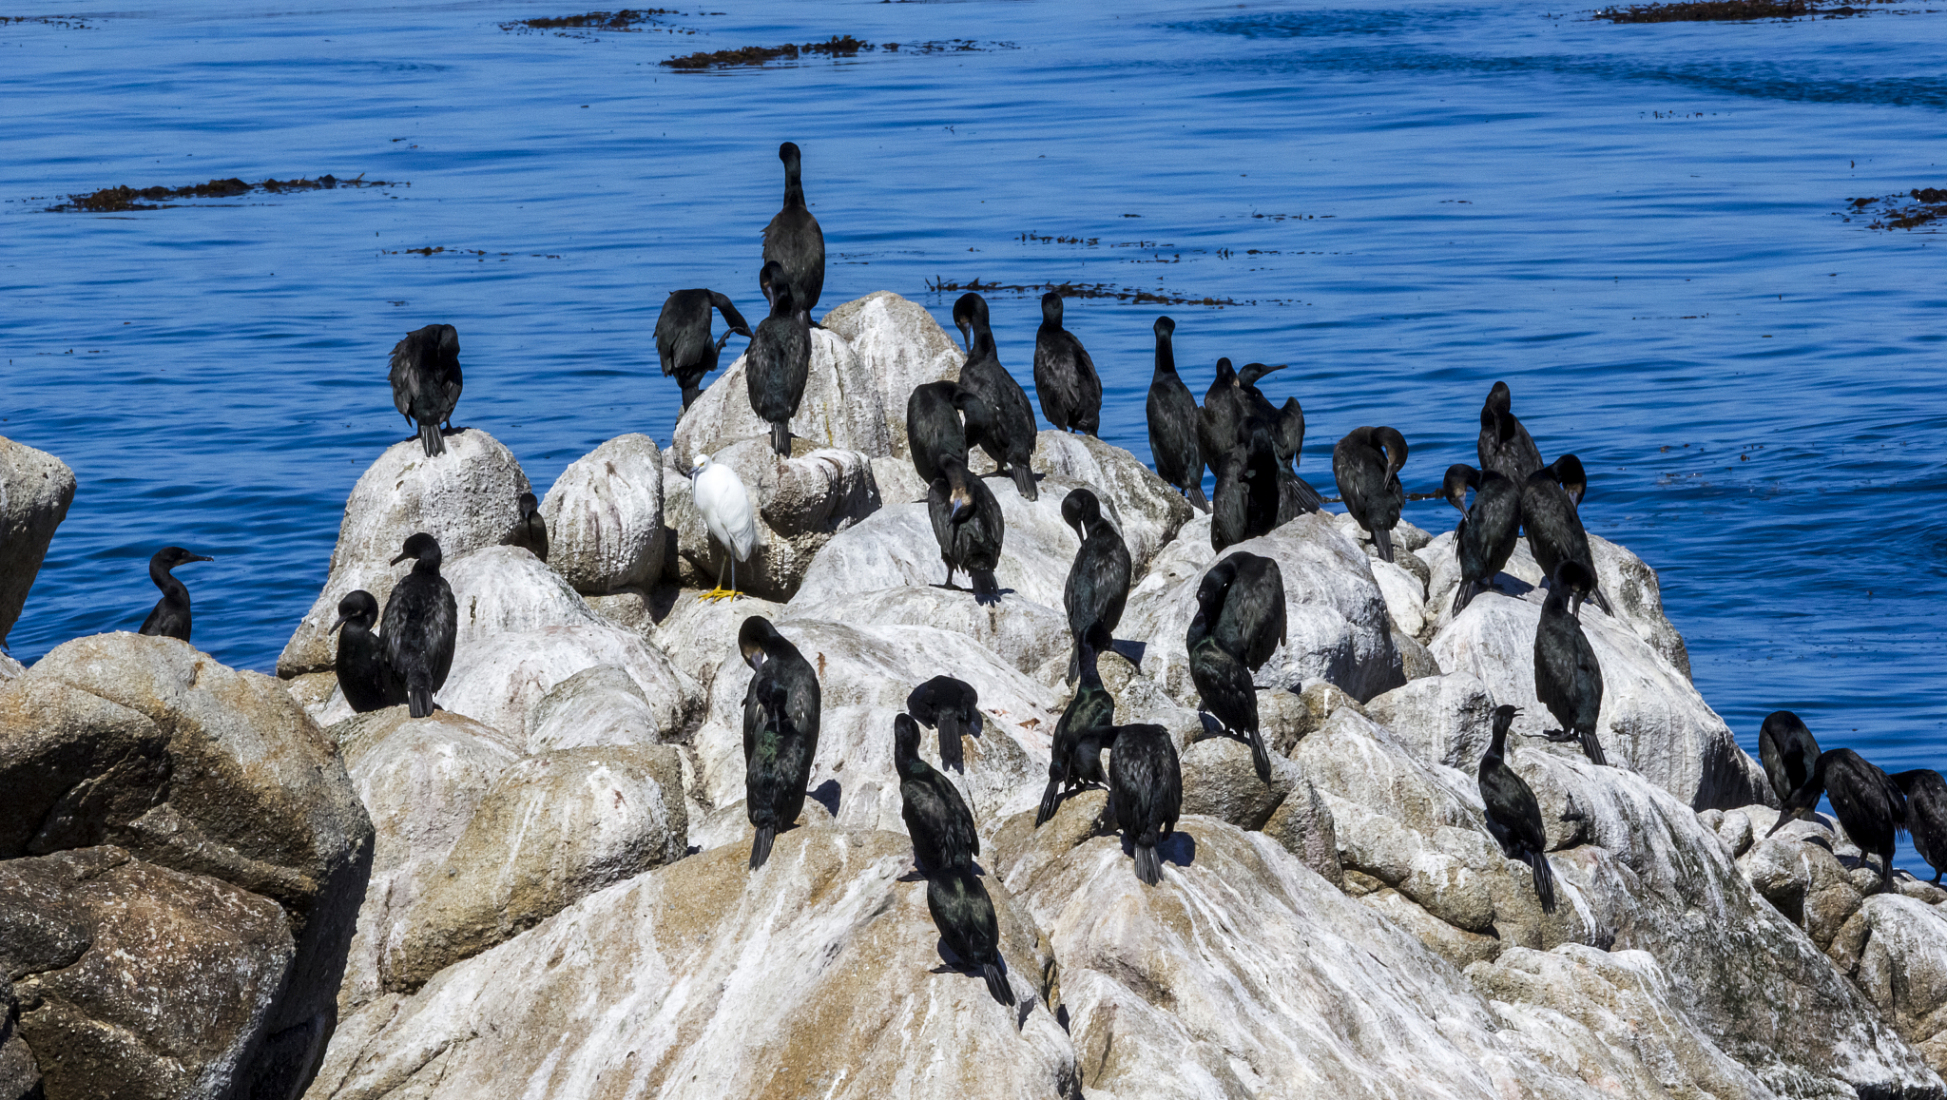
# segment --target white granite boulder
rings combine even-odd
[[[890,455],[904,460],[909,454],[905,430],[906,404],[913,390],[924,383],[945,379],[957,379],[967,353],[924,307],[888,291],[879,291],[831,309],[820,323],[845,340],[869,376],[878,382],[876,400],[891,446]]]
[[[1105,512],[1112,517],[1130,550],[1133,579],[1140,579],[1150,563],[1196,513],[1185,498],[1130,452],[1094,437],[1051,430],[1039,432],[1031,464],[1034,473],[1089,486],[1105,504]]]
[[[4,641],[19,616],[57,526],[63,521],[76,490],[75,475],[59,458],[0,436],[0,644]]]
[[[525,744],[530,734],[532,710],[557,684],[586,669],[600,665],[619,667],[640,687],[656,721],[655,739],[674,738],[690,727],[703,698],[700,685],[679,671],[657,647],[629,632],[605,623],[557,626],[498,634],[459,650],[445,686],[435,697],[440,706],[484,723]]]
[[[837,333],[829,329],[812,328],[812,349],[807,382],[797,412],[790,421],[794,455],[803,449],[840,449],[871,455],[893,454],[892,436],[883,408],[883,382]],[[686,470],[697,453],[713,454],[746,439],[768,438],[769,423],[758,418],[750,405],[745,356],[740,354],[681,416],[676,427],[670,450],[676,468]]]
[[[749,561],[736,563],[736,589],[770,600],[786,600],[792,597],[819,550],[838,534],[848,530],[879,510],[881,501],[867,457],[855,451],[820,449],[781,460],[763,439],[748,439],[714,453],[712,459],[738,472],[758,516],[758,538]],[[729,584],[728,551],[709,535],[704,519],[694,506],[693,491],[685,470],[666,473],[666,513],[678,553],[676,579],[691,587],[714,587],[720,577]]]
[[[661,576],[666,538],[664,531],[662,457],[653,440],[632,432],[607,441],[563,470],[540,505],[549,536],[548,566],[563,576],[579,592],[597,595],[651,583]]]

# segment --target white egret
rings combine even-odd
[[[717,588],[699,595],[699,599],[718,600],[736,597],[735,564],[739,561],[747,561],[757,542],[757,529],[754,512],[748,491],[736,472],[728,466],[714,463],[708,455],[698,454],[694,460],[691,474],[694,500],[712,538],[726,549],[731,582],[727,590],[723,585],[723,572],[720,568]]]

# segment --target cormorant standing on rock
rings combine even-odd
[[[1254,419],[1246,423],[1244,453],[1247,487],[1247,530],[1251,538],[1268,533],[1284,522],[1297,517],[1301,510],[1285,490],[1286,483],[1292,476],[1288,467],[1278,461],[1270,422]]]
[[[998,501],[980,478],[973,476],[961,462],[949,457],[943,460],[941,474],[930,486],[928,501],[929,518],[947,570],[946,587],[953,588],[953,573],[960,568],[967,571],[978,603],[999,603],[1000,591],[993,572],[997,566],[1006,528]]]
[[[142,635],[171,637],[187,642],[191,634],[191,602],[186,586],[172,575],[173,568],[183,563],[215,560],[210,557],[197,555],[180,547],[168,546],[156,552],[149,562],[149,577],[162,594],[138,631]]]
[[[1210,539],[1214,550],[1220,554],[1230,546],[1249,538],[1249,521],[1251,509],[1250,488],[1247,478],[1244,455],[1237,449],[1212,458],[1215,477],[1212,496],[1209,505],[1211,513]]]
[[[929,484],[940,476],[939,461],[948,456],[966,464],[970,446],[979,446],[989,439],[994,429],[993,412],[977,396],[952,381],[937,381],[917,386],[908,398],[907,425],[909,451],[914,467],[923,482]]]
[[[682,408],[686,411],[700,394],[703,377],[716,369],[722,348],[733,333],[752,339],[752,330],[727,296],[706,288],[675,290],[666,299],[654,330],[662,374],[676,377],[682,392]],[[719,339],[711,339],[711,312],[713,307],[721,313],[728,328]]]
[[[939,752],[943,765],[964,772],[965,768],[961,738],[965,736],[979,737],[984,723],[979,711],[977,690],[966,682],[950,676],[934,676],[913,690],[906,701],[906,710],[922,725],[938,729]]]
[[[780,146],[778,155],[785,168],[785,190],[782,208],[764,230],[763,260],[781,265],[783,282],[789,287],[794,307],[809,316],[821,297],[825,263],[824,241],[819,223],[807,208],[801,177],[801,152],[794,143],[786,142]]]
[[[1091,358],[1078,339],[1063,328],[1063,299],[1051,290],[1043,295],[1041,301],[1043,320],[1037,334],[1033,364],[1033,373],[1043,413],[1056,430],[1077,431],[1092,436],[1098,433],[1102,395],[1101,382]]]
[[[1390,427],[1362,427],[1353,430],[1336,445],[1333,457],[1333,472],[1343,500],[1357,523],[1371,534],[1380,560],[1394,562],[1391,531],[1398,523],[1405,496],[1403,486],[1397,475],[1407,461],[1409,449],[1401,433]]]
[[[1511,411],[1511,392],[1505,382],[1497,381],[1493,385],[1481,411],[1477,451],[1482,469],[1498,473],[1519,486],[1543,466],[1539,452],[1529,433]]]
[[[1249,416],[1249,402],[1239,386],[1237,375],[1229,358],[1223,356],[1215,364],[1213,382],[1207,390],[1197,420],[1199,449],[1206,464],[1214,467],[1220,458],[1241,446],[1243,427]]]
[[[964,966],[978,971],[984,979],[991,996],[1003,1006],[1015,1005],[1015,997],[1005,977],[1005,965],[999,950],[998,922],[991,898],[972,870],[968,869],[929,876],[927,895],[929,910],[942,940]]]
[[[1235,571],[1212,570],[1204,576],[1197,594],[1198,609],[1185,634],[1191,678],[1196,687],[1203,710],[1211,714],[1226,731],[1240,736],[1250,745],[1254,767],[1261,780],[1270,781],[1270,760],[1260,734],[1257,701],[1251,673],[1239,656],[1224,647],[1213,632],[1221,616],[1226,595],[1235,577]]]
[[[717,601],[736,598],[735,566],[738,561],[748,561],[758,541],[755,515],[747,489],[733,467],[713,462],[709,455],[698,453],[692,462],[692,498],[710,536],[724,549],[731,585],[727,590],[723,585],[723,567],[719,572],[717,587],[698,596],[699,600]]]
[[[1081,542],[1064,585],[1064,603],[1072,639],[1079,644],[1092,626],[1099,624],[1111,633],[1119,624],[1126,603],[1132,570],[1131,556],[1119,531],[1102,514],[1099,501],[1092,490],[1085,487],[1073,489],[1062,501],[1063,522],[1077,530]],[[1070,679],[1077,673],[1077,667],[1071,660]]]
[[[903,818],[912,842],[917,865],[927,876],[949,871],[971,870],[973,857],[979,855],[980,845],[972,814],[961,794],[946,777],[919,756],[920,727],[912,716],[901,712],[894,720],[894,765],[899,776]]]
[[[1505,762],[1508,730],[1518,709],[1504,704],[1494,710],[1492,740],[1479,765],[1477,776],[1488,828],[1508,857],[1527,863],[1532,869],[1534,887],[1543,913],[1553,912],[1555,904],[1553,873],[1546,856],[1546,838],[1539,805],[1530,787]]]
[[[1199,589],[1199,602],[1202,606],[1205,587],[1222,594],[1213,597],[1214,617],[1209,631],[1219,644],[1254,674],[1287,639],[1285,595],[1280,566],[1274,559],[1242,551],[1225,556],[1207,571]]]
[[[1590,762],[1599,765],[1608,763],[1595,733],[1604,690],[1600,666],[1577,616],[1582,599],[1593,589],[1594,577],[1575,562],[1561,563],[1540,614],[1534,646],[1534,672],[1537,697],[1562,727],[1545,735],[1553,742],[1579,741]]]
[[[1030,463],[1036,443],[1036,426],[1032,407],[1024,391],[1001,364],[990,325],[988,307],[981,295],[969,292],[956,301],[952,318],[967,340],[968,355],[962,367],[958,384],[978,398],[992,414],[993,428],[979,444],[1003,472],[1009,473],[1022,497],[1030,502],[1039,498]]]
[[[1158,724],[1138,724],[1116,727],[1107,738],[1113,742],[1110,767],[1111,791],[1109,805],[1117,824],[1133,847],[1136,877],[1147,885],[1155,885],[1160,881],[1161,863],[1156,846],[1173,832],[1181,809],[1182,781],[1179,759],[1168,730]]]
[[[434,536],[421,531],[406,538],[401,554],[391,560],[395,564],[411,559],[414,563],[410,572],[393,586],[382,619],[381,641],[386,663],[397,682],[404,685],[411,718],[429,717],[434,709],[433,695],[444,686],[453,660],[457,635],[457,605],[449,584],[441,575],[442,552]]]
[[[1149,440],[1156,471],[1166,482],[1182,490],[1195,508],[1208,513],[1212,508],[1201,487],[1205,458],[1201,452],[1198,439],[1200,413],[1196,402],[1176,372],[1172,344],[1174,322],[1165,315],[1157,319],[1152,327],[1155,337],[1155,367],[1146,402],[1146,415]]]
[[[1769,714],[1763,721],[1759,736],[1760,757],[1772,789],[1782,803],[1807,782],[1821,753],[1817,740],[1794,712],[1780,710]]]
[[[776,261],[768,261],[760,273],[760,281],[771,304],[770,314],[760,323],[746,353],[746,380],[751,407],[758,417],[770,423],[772,448],[782,457],[790,457],[790,419],[796,414],[807,383],[811,353],[811,341],[806,312],[793,296],[792,285],[785,280]]]
[[[1829,797],[1836,817],[1849,839],[1865,853],[1878,854],[1881,861],[1881,893],[1890,888],[1892,856],[1898,831],[1906,826],[1906,803],[1903,791],[1887,774],[1849,748],[1824,751],[1816,761],[1811,778],[1784,802],[1779,818],[1767,835],[1772,835],[1789,822],[1803,818],[1814,811],[1822,794]]]
[[[1461,575],[1452,604],[1452,614],[1459,615],[1477,594],[1492,586],[1492,578],[1504,568],[1518,543],[1521,519],[1519,486],[1494,470],[1480,471],[1463,463],[1450,466],[1442,486],[1448,501],[1463,514],[1455,530],[1454,544]],[[1476,492],[1471,508],[1467,506],[1465,495],[1470,486]]]
[[[752,871],[761,868],[767,860],[777,833],[792,826],[802,811],[820,732],[821,694],[817,675],[798,649],[761,616],[751,616],[742,623],[737,640],[741,656],[754,672],[744,703],[744,753],[746,764],[746,816],[755,829],[749,864]]]
[[[334,666],[341,694],[356,713],[366,713],[404,702],[405,696],[386,662],[380,638],[374,631],[381,609],[371,592],[360,589],[348,593],[338,604],[339,616],[330,630],[339,635]]]
[[[412,331],[396,344],[391,354],[389,377],[396,409],[407,419],[417,424],[417,433],[427,457],[443,453],[445,449],[440,432],[442,422],[450,429],[450,417],[463,389],[457,332],[452,325],[434,324]]]
[[[1936,871],[1931,882],[1939,886],[1943,868],[1947,868],[1947,783],[1939,772],[1929,769],[1916,769],[1889,776],[1905,795],[1904,822],[1917,852]]]
[[[1106,782],[1100,763],[1100,752],[1110,745],[1114,729],[1115,701],[1103,685],[1098,672],[1097,654],[1111,642],[1108,631],[1097,622],[1076,643],[1076,664],[1079,669],[1079,686],[1055,726],[1048,781],[1035,820],[1036,829],[1055,816],[1062,794],[1090,782]]]
[[[1552,578],[1563,561],[1575,561],[1593,579],[1596,575],[1590,543],[1579,517],[1577,500],[1586,481],[1582,465],[1574,455],[1562,455],[1550,464],[1540,468],[1522,484],[1520,504],[1523,524],[1531,551],[1546,577]],[[1605,612],[1613,613],[1608,602],[1592,580],[1591,595]],[[1572,496],[1564,485],[1578,485],[1578,492]]]
[[[531,491],[520,494],[517,504],[519,515],[515,528],[509,540],[510,545],[526,549],[541,561],[546,562],[549,550],[548,532],[535,495]]]

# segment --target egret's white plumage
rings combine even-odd
[[[713,463],[708,455],[700,454],[695,457],[692,468],[693,499],[712,538],[729,551],[730,589],[723,588],[721,571],[716,589],[701,596],[710,600],[735,596],[735,563],[747,561],[756,545],[758,534],[754,510],[747,490],[737,473],[729,466]]]

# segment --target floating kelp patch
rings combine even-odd
[[[1037,295],[1051,291],[1065,298],[1100,298],[1142,303],[1169,305],[1236,306],[1240,302],[1227,298],[1185,296],[1169,292],[1120,287],[1105,283],[1087,284],[1068,283],[1015,284],[983,283],[977,278],[969,282],[961,283],[938,279],[927,281],[926,288],[933,292],[960,292],[1032,294]]]
[[[1897,194],[1882,198],[1866,197],[1849,199],[1849,209],[1841,215],[1847,222],[1859,217],[1872,217],[1866,229],[1912,229],[1947,218],[1947,188],[1916,188],[1903,195]]]
[[[623,9],[615,12],[597,11],[576,15],[556,17],[542,17],[504,22],[498,25],[505,31],[514,32],[571,29],[598,31],[631,31],[643,24],[653,23],[658,16],[682,15],[673,9]]]
[[[1617,23],[1647,23],[1701,21],[1742,21],[1820,16],[1832,18],[1863,14],[1871,3],[1891,3],[1895,0],[1861,0],[1858,8],[1846,3],[1828,7],[1817,0],[1678,0],[1670,3],[1653,3],[1601,9],[1593,13],[1593,17]]]
[[[380,250],[383,255],[411,255],[430,256],[443,254],[459,256],[473,256],[483,262],[487,256],[509,257],[524,255],[534,258],[557,259],[562,258],[560,254],[547,254],[535,253],[521,254],[509,252],[490,252],[486,250],[439,246],[424,246],[397,250]]]
[[[258,191],[280,194],[285,192],[333,189],[341,187],[382,187],[411,186],[407,183],[364,179],[362,172],[358,178],[341,180],[329,174],[313,179],[266,180],[250,183],[238,178],[218,179],[205,183],[176,188],[156,186],[137,189],[125,185],[102,189],[92,193],[68,195],[69,202],[47,208],[48,212],[88,212],[95,213],[161,209],[174,205],[165,200],[203,198],[231,198]]]
[[[10,24],[33,23],[68,29],[90,29],[90,25],[84,18],[73,16],[0,16],[0,27]]]
[[[773,47],[752,47],[700,52],[664,60],[659,64],[681,71],[695,71],[738,66],[761,66],[774,61],[794,61],[806,56],[851,57],[872,51],[917,53],[970,52],[1016,48],[1013,43],[997,42],[984,44],[968,39],[959,39],[902,44],[897,42],[875,45],[849,35],[834,36],[824,42],[784,45]]]

